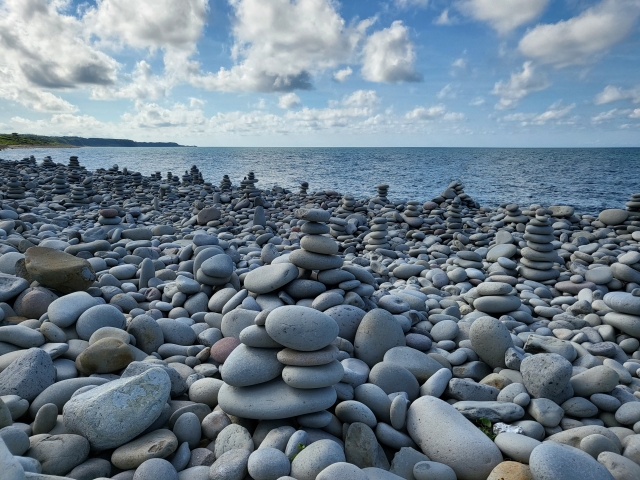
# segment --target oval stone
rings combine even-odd
[[[336,391],[332,386],[318,389],[297,389],[290,387],[280,378],[266,383],[245,387],[235,387],[225,384],[221,387],[218,397],[219,406],[227,413],[244,418],[263,420],[272,420],[293,417],[328,409],[333,405],[337,397]]]
[[[281,263],[277,264],[266,265],[255,269],[249,272],[244,279],[244,287],[251,292],[259,294],[266,294],[282,287],[298,277],[299,272],[297,267],[290,263]]]
[[[331,343],[338,336],[339,328],[334,319],[319,311],[304,306],[284,306],[272,311],[267,317],[265,326],[270,337],[286,347],[302,351],[312,351],[322,349]]]

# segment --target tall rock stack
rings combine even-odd
[[[233,190],[232,189],[232,183],[228,175],[224,174],[222,179],[220,183],[220,190],[224,192]]]
[[[67,177],[63,169],[58,169],[53,179],[53,186],[52,195],[57,196],[65,195],[70,192],[70,188],[67,182]]]
[[[299,195],[304,196],[306,196],[308,193],[309,183],[305,181],[301,181],[303,182],[300,182],[300,186]]]
[[[364,237],[365,249],[368,251],[375,251],[379,249],[389,249],[390,247],[388,236],[388,220],[384,217],[377,217],[372,220],[371,231]]]
[[[122,175],[116,175],[113,181],[112,186],[112,190],[115,197],[119,199],[123,199],[125,195],[125,177]]]
[[[45,156],[42,163],[41,162],[40,168],[45,170],[46,171],[51,171],[56,169],[57,167],[50,156]]]
[[[68,180],[70,184],[76,184],[81,182],[82,178],[81,167],[77,156],[71,156],[67,167],[68,173]]]
[[[86,176],[82,182],[82,184],[88,197],[92,197],[96,194],[93,188],[93,176],[94,175],[90,174]]]
[[[6,198],[14,200],[23,199],[26,197],[25,193],[25,189],[22,182],[18,180],[18,177],[12,176],[7,184],[6,189],[7,189]]]
[[[420,216],[419,202],[415,201],[409,201],[402,215],[403,220],[412,228],[419,228],[423,225],[423,220]]]
[[[560,276],[560,271],[553,268],[554,264],[560,260],[555,250],[556,248],[552,242],[555,240],[554,231],[549,218],[548,210],[544,209],[537,209],[535,218],[531,219],[527,225],[525,230],[524,239],[527,243],[527,247],[522,249],[519,270],[521,275],[526,279],[542,283],[555,280]]]
[[[640,193],[635,193],[631,195],[631,196],[628,202],[626,202],[626,209],[629,213],[628,220],[633,221],[640,221]]]
[[[375,204],[378,204],[383,206],[388,204],[389,202],[387,197],[388,193],[389,185],[385,184],[380,184],[376,186],[377,192],[377,196],[370,200]]]
[[[456,195],[447,209],[445,216],[446,232],[440,237],[445,240],[451,240],[455,234],[461,231],[463,226],[462,221],[462,211],[460,199]]]
[[[328,210],[314,209],[303,209],[295,210],[295,216],[299,219],[307,221],[301,228],[302,232],[306,234],[300,241],[301,249],[295,250],[289,255],[290,262],[300,268],[311,271],[316,270],[320,271],[340,268],[343,263],[342,258],[337,255],[339,248],[335,240],[324,234],[329,233],[329,228],[324,222],[330,221],[330,213]]]
[[[73,205],[74,206],[80,206],[87,205],[91,202],[87,197],[85,189],[83,185],[79,184],[76,184],[71,187],[70,202],[69,206]]]
[[[249,172],[249,174],[241,181],[241,185],[240,187],[244,198],[249,200],[252,204],[257,206],[263,204],[261,196],[261,192],[255,185],[258,181],[253,172]]]

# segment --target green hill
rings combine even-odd
[[[44,136],[38,135],[10,133],[12,134],[0,134],[0,147],[5,146],[33,146],[44,147],[48,146],[55,147],[63,147],[67,146],[72,147],[184,147],[174,142],[137,142],[132,140],[124,139],[89,138],[70,136]]]

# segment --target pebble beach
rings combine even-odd
[[[236,480],[640,480],[640,191],[598,212],[582,213],[567,205],[515,204],[505,198],[499,206],[484,206],[466,193],[462,182],[445,183],[425,201],[404,200],[386,184],[371,185],[369,197],[331,190],[312,191],[306,181],[295,189],[264,185],[251,171],[236,185],[228,176],[207,179],[196,166],[179,175],[161,171],[147,176],[120,165],[88,171],[76,155],[64,163],[32,157],[0,163],[0,479]]]

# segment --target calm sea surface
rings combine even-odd
[[[90,169],[105,168],[115,165],[148,174],[158,171],[181,174],[195,164],[201,170],[206,180],[218,185],[224,174],[228,174],[235,185],[251,170],[259,180],[258,186],[264,188],[278,185],[298,190],[299,181],[309,181],[311,191],[331,189],[361,197],[373,197],[377,183],[390,184],[389,197],[394,200],[429,200],[438,194],[454,179],[464,183],[466,192],[483,205],[494,206],[507,202],[514,202],[526,207],[532,203],[573,205],[579,212],[592,213],[605,208],[622,207],[632,193],[640,192],[640,148],[598,149],[494,149],[472,148],[178,148],[94,148],[70,149],[21,149],[0,151],[0,158],[14,161],[33,154],[39,162],[48,154],[55,162],[67,164],[70,155],[77,155],[82,165]]]

